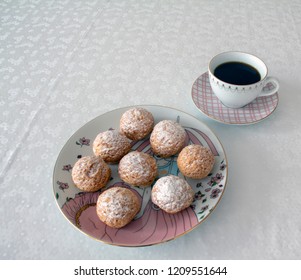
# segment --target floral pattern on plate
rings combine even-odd
[[[118,128],[119,120],[123,112],[129,108],[122,108],[102,115],[83,126],[66,143],[59,156],[55,167],[53,180],[54,194],[59,207],[66,218],[77,228],[88,235],[96,239],[113,245],[132,246],[143,246],[156,244],[174,239],[192,230],[204,220],[215,207],[221,198],[224,191],[227,179],[227,164],[224,151],[219,141],[210,129],[192,116],[170,108],[158,106],[143,106],[153,114],[156,122],[165,119],[175,119],[182,124],[186,132],[186,145],[193,143],[207,146],[215,156],[215,164],[211,173],[205,178],[201,180],[194,180],[184,177],[179,171],[177,164],[177,155],[167,158],[161,158],[153,154],[148,137],[142,140],[132,142],[132,150],[142,151],[151,155],[156,159],[159,173],[158,178],[170,174],[179,176],[188,181],[195,191],[195,197],[191,206],[176,214],[169,214],[163,211],[151,202],[151,186],[146,188],[132,187],[123,182],[118,175],[118,164],[110,165],[112,176],[105,189],[118,185],[133,189],[141,199],[141,210],[130,224],[120,229],[114,229],[107,226],[99,220],[96,214],[96,202],[99,195],[103,190],[92,193],[85,193],[76,188],[72,182],[71,173],[72,167],[79,157],[93,154],[89,139],[94,139],[99,132],[112,128]],[[110,122],[105,121],[110,118]]]

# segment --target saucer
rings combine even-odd
[[[237,109],[229,108],[223,105],[215,95],[212,90],[210,85],[208,72],[205,72],[194,82],[191,93],[193,102],[199,110],[210,118],[222,123],[243,125],[256,123],[264,119],[273,113],[277,106],[279,101],[278,92],[270,96],[258,97],[254,101],[243,107]],[[272,86],[272,84],[267,84],[263,90]]]

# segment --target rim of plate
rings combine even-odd
[[[195,229],[203,223],[211,214],[215,209],[220,202],[225,192],[228,180],[228,162],[224,147],[219,139],[212,129],[208,127],[205,123],[198,119],[194,116],[181,110],[172,107],[161,105],[137,104],[139,105],[133,105],[129,106],[121,107],[108,111],[97,116],[87,122],[75,131],[72,134],[68,139],[60,150],[56,159],[55,164],[53,169],[52,184],[53,193],[56,204],[64,218],[77,230],[89,237],[95,240],[104,244],[120,247],[129,247],[133,248],[138,247],[145,247],[162,244],[176,239],[185,235]],[[167,109],[179,112],[182,114],[187,115],[203,125],[215,136],[219,144],[224,155],[224,159],[226,163],[227,168],[226,169],[226,177],[224,185],[223,190],[215,205],[212,207],[207,216],[206,216],[199,222],[195,226],[180,234],[168,240],[153,243],[149,244],[136,245],[113,243],[107,242],[103,240],[95,238],[72,223],[66,216],[59,205],[57,200],[55,196],[55,183],[54,185],[55,178],[55,174],[59,159],[62,154],[64,149],[68,144],[76,133],[84,126],[92,122],[96,119],[106,114],[129,109],[135,107],[149,107]]]

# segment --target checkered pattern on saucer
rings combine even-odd
[[[194,83],[192,89],[192,98],[196,106],[200,110],[209,117],[221,122],[229,124],[248,124],[255,123],[265,118],[271,114],[276,108],[278,104],[278,93],[274,94],[270,96],[263,97],[259,97],[252,102],[242,108],[236,109],[229,108],[223,105],[215,95],[212,90],[210,85],[208,71],[199,77]],[[264,89],[273,86],[272,84],[268,84]]]

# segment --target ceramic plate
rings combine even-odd
[[[237,124],[242,125],[256,123],[264,119],[273,113],[277,106],[279,98],[277,93],[270,96],[260,97],[256,99],[252,102],[242,108],[236,109],[229,108],[223,105],[219,100],[213,93],[210,85],[208,71],[199,77],[194,83],[192,89],[192,99],[197,108],[203,113],[209,117],[217,121],[228,124]],[[274,86],[272,84],[268,84],[264,89]]]
[[[130,188],[140,196],[142,204],[141,211],[130,224],[120,229],[114,229],[107,226],[98,219],[95,205],[98,197],[101,192],[87,193],[81,191],[72,183],[71,171],[76,161],[81,157],[93,154],[92,145],[94,139],[99,132],[111,129],[119,129],[119,122],[121,115],[131,107],[117,109],[104,114],[87,123],[75,132],[67,142],[59,154],[54,170],[53,179],[53,189],[55,198],[62,213],[75,227],[84,233],[100,241],[114,245],[127,246],[144,246],[156,244],[174,239],[192,230],[208,217],[220,200],[224,192],[227,180],[227,162],[225,153],[221,144],[212,131],[204,124],[192,116],[180,111],[166,107],[149,105],[151,106],[142,106],[153,114],[156,123],[164,119],[176,120],[186,129],[186,144],[194,143],[209,147],[215,156],[215,164],[212,171],[207,178],[200,180],[193,180],[185,178],[195,191],[194,201],[190,207],[176,214],[168,214],[164,212],[151,202],[150,196],[151,192],[151,186],[146,188],[132,187],[126,184],[119,178],[117,170],[118,164],[110,165],[112,172],[112,176],[106,188],[119,185]],[[149,138],[146,139],[132,142],[132,150],[142,151],[153,155],[157,162],[159,173],[158,177],[174,174],[184,178],[177,168],[177,155],[164,159],[154,156],[149,143]]]

